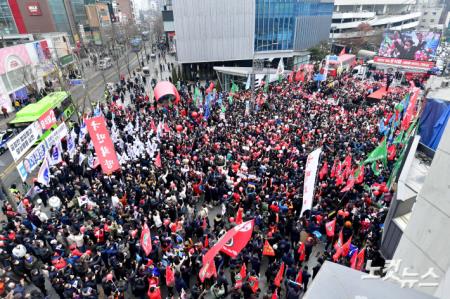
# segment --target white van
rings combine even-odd
[[[111,58],[107,57],[102,59],[99,62],[99,69],[101,70],[105,70],[111,67],[112,67],[112,62]]]

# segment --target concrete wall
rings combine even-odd
[[[19,5],[20,11],[28,33],[34,33],[53,32],[57,31],[55,24],[53,21],[53,17],[47,0],[43,0],[31,1],[38,3],[39,7],[40,7],[41,15],[31,15],[27,7],[31,2],[27,0],[18,0],[17,3]]]
[[[182,63],[189,63],[215,61],[240,60],[252,59],[253,53],[253,46],[255,26],[255,0],[173,0],[173,7],[178,61]]]
[[[450,170],[450,125],[447,126],[435,155],[428,175],[422,188],[417,197],[410,220],[402,237],[393,258],[395,260],[402,260],[401,268],[396,275],[400,275],[406,267],[409,273],[413,272],[417,273],[421,276],[427,272],[429,268],[434,268],[434,272],[440,277],[436,280],[429,278],[422,282],[440,282],[439,288],[441,293],[443,289],[448,289],[448,273],[450,265],[450,235],[449,231],[450,225],[450,180],[449,176]],[[420,287],[416,283],[415,288],[430,294],[437,294],[438,287]],[[450,298],[448,293],[440,298]],[[403,279],[417,279],[407,277]]]

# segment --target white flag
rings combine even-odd
[[[58,140],[51,150],[50,163],[49,161],[50,166],[52,166],[62,162],[61,149],[61,142],[59,141]]]
[[[283,75],[284,71],[284,67],[283,58],[282,59],[281,57],[278,65],[276,75],[277,73],[278,77]]]
[[[46,186],[49,186],[50,178],[50,174],[49,163],[47,158],[48,157],[44,158],[43,162],[39,170],[37,178],[37,181],[42,184]]]

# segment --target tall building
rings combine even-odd
[[[118,8],[119,14],[120,12],[121,17],[119,21],[122,23],[134,22],[135,18],[135,9],[134,4],[132,0],[116,0]]]
[[[250,66],[253,59],[272,59],[282,57],[287,58],[291,61],[299,61],[306,56],[305,50],[323,41],[328,40],[329,31],[333,9],[333,0],[316,0],[312,1],[302,0],[201,0],[173,0],[173,6],[177,59],[183,66],[191,69],[196,68],[212,69],[214,65],[227,65]]]
[[[448,6],[445,0],[431,0],[429,1],[423,1],[419,3],[419,8],[422,13],[419,28],[422,30],[441,30],[444,28],[445,20],[448,10]]]
[[[33,33],[58,32],[67,32],[72,43],[78,41],[79,37],[77,24],[85,21],[84,10],[84,0],[37,0],[33,1],[17,0],[0,0],[1,13],[0,20],[4,20],[5,27],[2,26],[3,31],[12,31],[12,33],[18,33],[22,34]]]
[[[0,34],[14,34],[19,33],[17,29],[15,21],[12,12],[8,3],[8,0],[0,0]]]
[[[379,34],[386,29],[396,30],[411,29],[417,28],[419,24],[421,13],[418,9],[416,0],[336,0],[333,14],[330,34],[330,38],[335,39],[348,39],[365,37]]]

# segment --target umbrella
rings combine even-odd
[[[61,204],[61,200],[57,196],[53,196],[49,198],[48,202],[49,206],[50,206],[57,209],[60,208]]]

